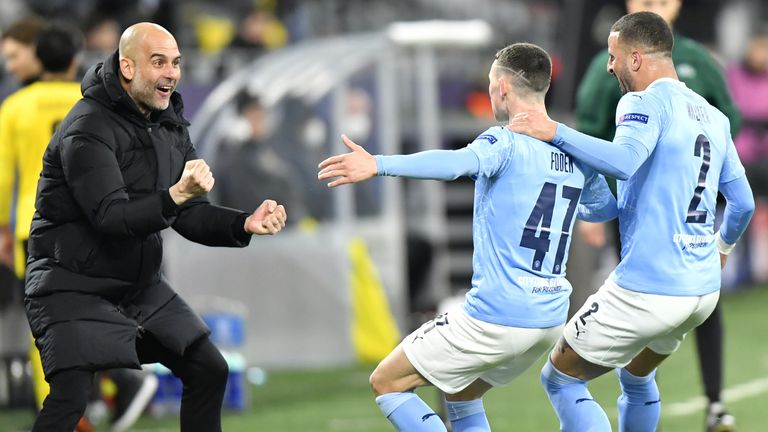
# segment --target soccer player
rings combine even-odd
[[[544,112],[519,113],[511,123],[511,129],[546,141],[605,174],[618,178],[618,203],[622,250],[620,263],[596,294],[592,295],[566,325],[562,337],[542,371],[542,381],[565,431],[611,431],[607,416],[588,391],[586,382],[616,368],[623,391],[619,399],[619,430],[655,431],[660,414],[660,395],[654,379],[656,367],[678,348],[686,333],[702,323],[713,310],[719,298],[720,270],[733,246],[744,231],[755,208],[751,190],[734,147],[727,117],[678,80],[671,54],[674,39],[670,27],[659,15],[646,11],[623,16],[612,26],[608,41],[610,55],[606,69],[617,78],[623,96],[616,110],[616,135],[612,143],[585,135],[548,119]],[[714,233],[715,201],[719,189],[727,200],[724,219],[718,232]]]
[[[473,230],[474,249],[472,288],[467,295],[463,307],[439,316],[407,336],[376,368],[370,378],[376,401],[385,416],[401,431],[446,431],[442,421],[412,390],[416,387],[431,384],[446,393],[448,415],[454,431],[490,431],[481,398],[490,388],[507,384],[551,348],[566,319],[571,288],[564,276],[572,224],[576,215],[592,220],[606,220],[616,216],[616,203],[603,178],[549,144],[513,133],[502,127],[491,127],[466,147],[458,150],[432,150],[409,155],[373,156],[344,136],[343,141],[352,152],[331,157],[320,163],[319,179],[335,179],[328,184],[332,187],[363,181],[374,176],[400,176],[422,179],[453,180],[462,175],[476,179]],[[551,60],[544,50],[532,44],[517,43],[500,50],[490,68],[489,94],[496,120],[507,121],[516,113],[528,109],[544,110],[544,99],[551,80]]]
[[[741,116],[730,95],[721,69],[704,46],[691,39],[676,33],[672,56],[679,79],[729,118],[732,137],[736,136],[741,126]],[[578,130],[586,134],[611,141],[615,130],[614,118],[616,107],[622,95],[614,80],[606,79],[606,65],[609,55],[606,49],[595,55],[578,89],[576,107]],[[726,432],[733,427],[735,420],[725,409],[721,401],[721,393],[723,382],[723,342],[722,321],[720,308],[716,306],[715,310],[695,331],[697,350],[704,390],[709,402],[707,413],[708,431]],[[627,13],[646,11],[657,13],[672,27],[678,17],[683,0],[627,0],[626,5]],[[615,220],[605,224],[584,223],[576,225],[576,230],[584,234],[586,238],[605,238],[604,225],[611,228],[617,257],[620,253],[618,224]]]

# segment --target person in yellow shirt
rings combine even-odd
[[[37,81],[42,73],[42,66],[35,53],[35,40],[45,24],[42,20],[36,17],[27,17],[19,20],[10,25],[0,37],[0,51],[6,71],[13,76],[19,85],[23,87]],[[9,224],[2,222],[6,220],[0,216],[0,265],[13,269],[14,265],[13,252],[14,248],[13,235]],[[2,216],[10,217],[9,213],[1,208]],[[2,195],[7,200],[11,200],[10,196]]]
[[[50,46],[38,46],[38,51],[52,51],[40,53],[44,69],[41,79],[19,90],[8,97],[0,107],[0,227],[5,231],[9,229],[13,191],[17,189],[17,200],[15,208],[15,229],[13,235],[15,240],[14,261],[14,269],[18,279],[23,279],[25,264],[25,249],[24,244],[28,239],[31,222],[35,209],[35,198],[38,179],[42,168],[42,156],[58,124],[81,97],[79,83],[73,81],[78,63],[69,58],[72,54],[59,45],[68,43],[58,38],[46,38]]]
[[[10,95],[0,106],[0,244],[5,245],[0,252],[0,261],[11,264],[18,279],[23,281],[25,272],[26,248],[31,222],[35,209],[35,199],[38,179],[42,168],[42,157],[57,125],[81,97],[79,84],[74,81],[77,69],[76,55],[79,50],[76,39],[62,29],[51,26],[40,28],[32,41],[33,52],[43,71],[36,80]],[[36,400],[39,405],[49,391],[47,383],[43,380],[37,351],[33,346],[30,352]],[[14,230],[11,234],[11,212],[15,214]],[[16,198],[14,208],[13,203],[14,191]],[[9,243],[13,245],[12,249],[6,247]]]

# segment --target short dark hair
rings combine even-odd
[[[44,71],[57,73],[66,72],[72,63],[79,51],[82,43],[82,38],[78,30],[67,25],[59,23],[52,23],[41,30],[36,40],[36,54],[42,65]]]
[[[635,46],[639,45],[646,49],[649,53],[660,53],[670,57],[674,43],[674,37],[671,29],[664,19],[655,13],[649,12],[638,12],[625,15],[615,22],[611,28],[611,32],[619,32],[619,43],[623,45]]]
[[[11,24],[2,35],[1,39],[11,39],[26,45],[32,45],[40,32],[44,27],[45,23],[42,19],[35,16],[30,16],[18,20]]]
[[[552,65],[550,56],[545,50],[538,46],[530,43],[515,43],[500,50],[495,54],[496,65],[503,69],[503,73],[513,74],[520,78],[513,81],[513,85],[521,89],[526,92],[532,92],[539,93],[546,92],[549,87],[551,80]]]

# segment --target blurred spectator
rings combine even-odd
[[[233,137],[220,147],[214,172],[223,173],[217,177],[217,193],[221,205],[236,208],[256,207],[267,198],[276,200],[291,208],[292,215],[289,224],[299,221],[307,215],[301,182],[301,178],[297,176],[297,168],[278,154],[274,147],[279,144],[273,137],[270,115],[257,97],[243,93],[238,97],[237,106],[239,116],[239,124],[233,125]]]
[[[85,50],[99,53],[101,58],[115,51],[118,47],[118,43],[121,32],[121,25],[113,18],[99,14],[94,14],[84,23],[83,30],[85,37]]]
[[[32,16],[20,20],[11,25],[2,35],[2,43],[1,48],[6,70],[14,76],[20,85],[27,85],[37,80],[42,72],[42,66],[35,54],[35,40],[44,25],[44,21],[39,18]]]
[[[768,280],[768,270],[765,265],[768,261],[768,205],[765,200],[768,196],[768,105],[766,101],[768,97],[768,33],[763,33],[754,37],[750,42],[742,62],[729,67],[727,71],[727,80],[735,102],[742,112],[743,122],[741,131],[734,139],[735,144],[756,198],[756,212],[745,239],[745,248],[748,256],[750,277],[755,282]]]
[[[35,41],[45,25],[44,21],[36,17],[29,17],[20,20],[13,24],[9,28],[2,36],[1,43],[2,53],[7,71],[11,73],[20,84],[25,86],[38,80],[43,71],[43,67],[35,52]],[[0,206],[0,226],[0,265],[4,265],[12,269],[15,268],[14,259],[14,245],[11,221],[11,194],[1,198],[9,204]],[[12,182],[10,175],[13,170],[3,173],[8,183]],[[1,142],[0,145],[7,145]]]
[[[768,106],[766,102],[768,98],[768,35],[759,35],[751,40],[742,62],[728,68],[727,78],[734,101],[742,112],[744,119],[741,131],[734,140],[737,150],[750,178],[750,182],[756,194],[765,196],[768,179],[766,171],[768,160]]]
[[[250,10],[242,19],[239,23],[236,36],[230,43],[230,48],[239,49],[249,49],[254,55],[259,55],[269,50],[278,48],[284,46],[287,41],[287,31],[281,22],[276,18],[272,12],[264,9],[255,8]]]

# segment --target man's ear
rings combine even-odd
[[[503,74],[499,74],[498,80],[499,86],[498,85],[499,90],[499,94],[502,99],[502,100],[506,98],[506,96],[509,91],[509,86],[507,82],[504,78]]]
[[[637,72],[640,68],[642,64],[642,55],[639,51],[635,50],[633,50],[630,55],[631,62],[629,67],[633,70],[631,71]]]
[[[126,58],[120,58],[119,62],[119,66],[121,74],[126,81],[132,81],[135,71],[135,66],[134,62],[130,59]]]

